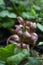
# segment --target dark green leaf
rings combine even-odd
[[[8,21],[7,23],[7,21],[3,23],[2,22],[2,27],[7,28],[9,28],[13,26],[15,22],[12,20]]]

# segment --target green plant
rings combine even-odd
[[[0,28],[3,28],[9,30],[11,34],[14,34],[10,36],[9,37],[7,40],[7,46],[4,48],[0,46],[0,65],[20,65],[20,63],[23,65],[22,62],[24,62],[24,65],[43,65],[43,57],[40,57],[39,53],[40,55],[39,51],[38,53],[35,49],[33,49],[36,45],[36,42],[38,38],[38,36],[34,31],[36,28],[37,26],[39,30],[40,29],[42,33],[43,31],[43,0],[0,0]],[[43,42],[38,42],[40,43],[36,46],[39,46],[43,45]],[[0,37],[3,36],[3,31],[1,35],[0,33]],[[25,63],[24,60],[28,61]],[[14,27],[17,29],[12,28]],[[9,44],[10,43],[12,44]],[[40,52],[40,49],[39,50]]]
[[[9,1],[5,0],[1,0],[3,1],[0,1],[0,27],[9,28],[13,27],[15,23],[16,22],[18,22],[14,19],[18,17],[16,16],[20,16],[26,19],[32,20],[32,19],[37,22],[41,22],[43,25],[43,18],[42,20],[43,16],[43,1],[41,0],[42,1],[37,0],[39,1],[29,0],[31,1],[27,0],[28,1],[24,0],[19,0],[21,1],[17,0],[7,0]],[[40,29],[39,25],[36,26]],[[25,3],[25,4],[24,5],[24,3]],[[19,10],[19,11],[18,12],[18,10]]]
[[[0,65],[19,65],[21,61],[22,62],[25,62],[22,60],[26,60],[28,61],[24,64],[26,65],[30,65],[28,64],[33,65],[31,64],[35,65],[33,64],[37,65],[41,65],[42,62],[43,64],[43,58],[42,61],[40,57],[30,57],[29,49],[18,48],[15,43],[13,44],[11,44],[9,45],[4,48],[1,47],[0,50]]]

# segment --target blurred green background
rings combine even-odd
[[[9,27],[13,27],[15,23],[16,22],[18,22],[16,20],[17,16],[20,16],[24,18],[25,19],[27,19],[33,21],[37,23],[37,27],[43,32],[43,0],[0,0],[0,27],[9,28]]]

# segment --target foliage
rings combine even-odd
[[[39,42],[38,46],[41,45],[43,45],[43,42]]]
[[[1,47],[0,50],[0,65],[17,65],[22,61],[25,59],[27,59],[28,60],[26,64],[25,65],[31,64],[30,65],[34,64],[38,65],[42,62],[40,61],[36,58],[34,57],[30,57],[29,53],[27,49],[18,48],[17,49],[16,44],[11,44],[9,45],[4,48]]]
[[[28,52],[26,49],[23,49],[19,48],[21,49],[16,48],[16,45],[15,44],[12,44],[8,45],[8,46],[4,48],[0,48],[0,64],[3,63],[1,64],[5,65],[4,62],[6,63],[7,61],[8,65],[19,65],[17,64],[20,63],[22,60],[26,58],[26,55],[27,57],[29,53]],[[12,63],[10,64],[10,60]],[[16,64],[13,64],[14,63]]]
[[[43,25],[42,25],[39,23],[37,23],[37,27],[43,32]]]
[[[43,19],[43,0],[39,1],[41,0],[36,1],[38,0],[34,1],[36,0],[29,0],[31,1],[27,0],[1,0],[0,3],[0,27],[9,28],[9,27],[13,27],[15,22],[17,21],[14,19],[18,17],[16,16],[20,16],[26,19],[32,20],[33,18],[34,21],[39,23],[40,22],[42,23],[40,24],[42,27],[43,21],[42,17]],[[7,21],[3,20],[3,18],[8,18],[9,20],[8,21],[6,20]],[[40,29],[39,25],[36,26]],[[11,22],[12,23],[9,22],[10,20]],[[43,31],[42,28],[41,31]],[[25,3],[25,4],[24,5],[24,3]]]
[[[41,64],[39,60],[38,60],[33,57],[29,57],[29,62],[24,65],[40,65]]]
[[[23,65],[41,65],[42,64],[43,65],[43,59],[39,59],[41,58],[37,56],[37,53],[34,49],[33,51],[33,47],[35,47],[37,39],[38,38],[36,33],[34,33],[34,28],[35,30],[36,26],[34,23],[38,24],[37,25],[37,28],[41,30],[42,33],[43,31],[43,0],[0,0],[0,28],[3,28],[9,30],[9,31],[14,31],[15,34],[15,30],[16,32],[16,38],[15,35],[11,36],[10,38],[12,37],[13,40],[14,38],[14,42],[13,43],[15,44],[10,44],[5,47],[0,47],[0,65],[19,65],[22,61],[23,63],[26,58],[27,62]],[[43,45],[43,42],[39,42],[38,46],[39,46]],[[20,19],[17,21],[18,17],[19,16],[22,18],[24,18],[20,20]],[[10,42],[11,41],[12,43],[12,40],[11,39],[9,40],[9,37],[7,41]],[[14,29],[14,30],[13,29],[15,26],[17,30]],[[24,26],[20,28],[19,26],[23,25],[21,26]],[[19,21],[19,25],[15,25],[18,24],[18,21]],[[31,49],[30,46],[32,45],[33,45]],[[28,23],[29,21],[29,25],[28,27]],[[3,36],[2,34],[0,37]],[[28,21],[27,23],[25,22]],[[16,44],[14,43],[17,42]],[[18,34],[18,38],[17,36]],[[13,34],[12,32],[11,33]],[[38,54],[39,56],[39,53]]]
[[[0,60],[2,61],[6,61],[6,58],[13,55],[14,54],[14,50],[15,46],[13,43],[12,45],[8,45],[8,46],[4,48],[0,48]]]

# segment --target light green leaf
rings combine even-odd
[[[34,9],[40,11],[42,9],[38,6],[36,5],[33,5]]]
[[[37,23],[37,27],[43,32],[43,25],[42,25],[39,23]]]
[[[36,18],[38,15],[34,13],[36,12],[33,13],[34,10],[31,11],[33,12],[23,12],[22,15],[23,18],[32,19]]]
[[[38,46],[41,45],[43,45],[43,42],[39,42]]]
[[[0,0],[0,5],[4,5],[4,0]]]
[[[6,10],[7,11],[1,11],[0,13],[0,17],[4,17],[15,18],[17,17],[15,13],[10,13],[10,12]]]
[[[4,61],[0,61],[0,65],[5,65],[5,62]]]
[[[12,18],[16,18],[17,17],[16,14],[12,13],[9,13],[8,17]]]

